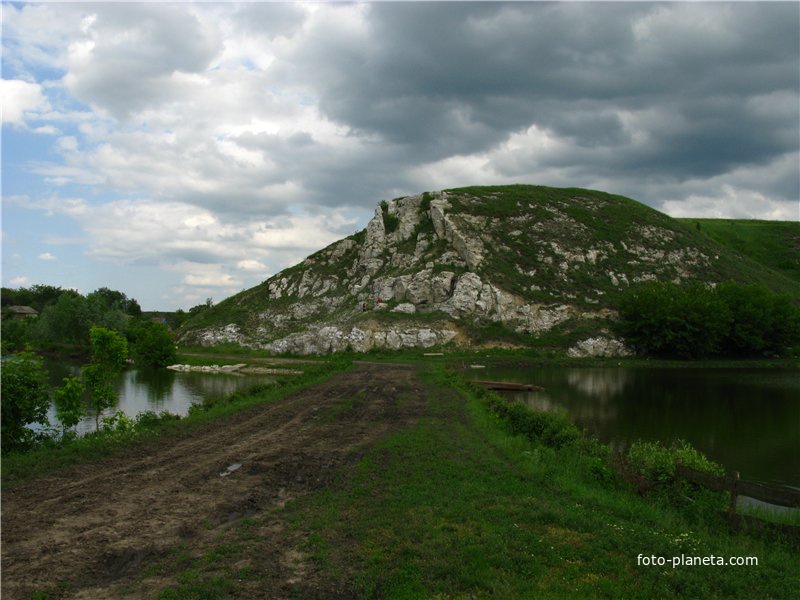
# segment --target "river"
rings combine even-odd
[[[545,388],[542,392],[502,392],[520,400],[535,409],[566,412],[577,425],[617,449],[624,449],[636,440],[658,440],[666,444],[677,438],[684,439],[730,471],[739,471],[743,479],[782,484],[800,488],[800,370],[790,369],[670,368],[574,368],[515,364],[468,371],[469,378],[537,384]]]
[[[179,372],[163,369],[128,368],[116,378],[115,387],[118,400],[108,414],[119,410],[131,417],[143,411],[165,411],[183,416],[187,414],[191,405],[201,403],[205,400],[225,397],[237,391],[249,388],[255,385],[274,382],[274,377],[263,375],[233,374],[214,374],[198,372]],[[60,386],[64,377],[79,375],[80,370],[78,364],[67,360],[57,359],[46,359],[45,364],[52,387]],[[95,430],[94,412],[90,412],[77,427],[79,434]],[[51,423],[56,423],[55,412],[52,406],[47,416]]]

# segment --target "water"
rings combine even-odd
[[[187,414],[191,405],[201,403],[206,399],[215,399],[225,397],[237,391],[247,389],[257,384],[272,383],[274,378],[263,375],[229,374],[214,374],[195,372],[177,372],[165,369],[127,369],[118,376],[115,386],[118,402],[105,415],[120,411],[132,417],[141,412],[148,411],[160,412],[165,411],[183,416]],[[81,370],[76,363],[59,359],[46,359],[45,364],[50,377],[50,384],[55,387],[61,385],[64,377],[77,376]],[[80,434],[95,430],[94,413],[89,413],[76,428]],[[52,406],[47,416],[51,423],[56,424],[55,412]]]
[[[567,367],[513,366],[498,366],[467,372],[469,378],[537,384],[545,388],[543,392],[502,392],[540,410],[566,411],[577,425],[617,449],[624,449],[637,440],[658,440],[666,444],[681,437],[730,471],[739,471],[743,479],[800,486],[800,370],[676,368],[565,368]]]

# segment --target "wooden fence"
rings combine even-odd
[[[712,490],[730,493],[730,503],[728,509],[728,514],[731,519],[753,521],[753,517],[744,517],[736,513],[738,497],[744,496],[770,504],[790,508],[800,508],[800,491],[793,489],[773,486],[741,480],[738,471],[729,476],[719,476],[693,469],[682,465],[679,459],[675,462],[675,478],[676,482],[684,479]],[[784,525],[779,526],[779,528],[800,536],[800,527]]]

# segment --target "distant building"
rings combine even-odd
[[[9,306],[7,310],[11,315],[13,319],[18,320],[23,320],[27,318],[34,317],[39,315],[38,311],[31,307],[27,306]]]

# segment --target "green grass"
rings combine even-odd
[[[772,523],[782,525],[788,525],[800,528],[800,508],[788,510],[774,510],[758,506],[738,507],[737,512],[741,515],[750,516],[766,523]]]
[[[474,396],[465,397],[441,372],[428,375],[428,416],[413,428],[384,439],[359,463],[352,476],[338,488],[288,505],[287,513],[308,541],[306,550],[331,580],[348,581],[353,597],[381,598],[740,597],[790,597],[800,584],[796,569],[798,549],[770,537],[729,533],[723,519],[690,507],[676,507],[634,495],[613,473],[597,444],[585,442],[554,450],[508,434],[494,415]],[[678,555],[757,556],[759,567],[684,567],[676,569],[637,566],[637,555],[672,557]]]
[[[423,375],[427,410],[416,424],[382,438],[353,466],[340,472],[338,480],[323,491],[244,519],[218,535],[215,545],[198,555],[183,545],[142,572],[145,579],[157,575],[174,581],[156,596],[161,600],[253,597],[254,591],[267,595],[279,583],[287,597],[308,597],[318,582],[329,582],[342,598],[650,598],[673,597],[712,598],[792,598],[800,584],[796,568],[800,547],[765,529],[731,533],[726,521],[696,497],[694,503],[662,495],[642,497],[634,493],[613,469],[608,448],[584,437],[555,449],[511,432],[506,421],[499,418],[481,394],[431,360],[430,368]],[[308,562],[301,571],[312,576],[310,582],[298,577],[294,589],[257,566],[265,544],[274,544],[274,537],[299,550]],[[755,556],[759,566],[687,566],[675,568],[637,565],[639,556]],[[356,396],[341,399],[323,415],[324,421],[344,418],[364,400]]]
[[[800,222],[751,220],[727,219],[680,219],[688,225],[693,226],[713,240],[742,254],[774,270],[795,281],[800,283]]]
[[[682,270],[688,267],[689,279],[705,282],[720,282],[732,279],[745,283],[760,283],[775,291],[800,296],[800,224],[741,221],[743,234],[734,241],[716,233],[720,226],[697,229],[695,219],[678,221],[633,199],[591,190],[520,185],[485,187],[472,187],[447,190],[455,219],[461,213],[491,218],[484,228],[476,229],[467,222],[458,225],[476,238],[488,234],[495,242],[480,269],[488,278],[508,291],[541,302],[563,302],[587,308],[614,305],[627,286],[614,285],[608,273],[624,274],[631,283],[637,276],[656,273],[660,280],[671,280],[683,275]],[[696,249],[710,261],[704,267],[693,267],[684,259],[678,259],[675,265],[664,259],[649,263],[627,249],[639,246],[678,256],[688,248]],[[567,270],[560,268],[565,257],[550,244],[556,244],[562,251],[573,252],[594,248],[602,251],[594,261],[572,262]],[[667,234],[669,238],[654,239],[645,227],[654,227]],[[526,226],[513,221],[521,216],[532,218]],[[531,224],[545,224],[541,230],[530,232]],[[522,235],[510,236],[514,229],[523,231]],[[539,286],[541,290],[531,290],[531,284]],[[524,274],[534,270],[535,277]]]

